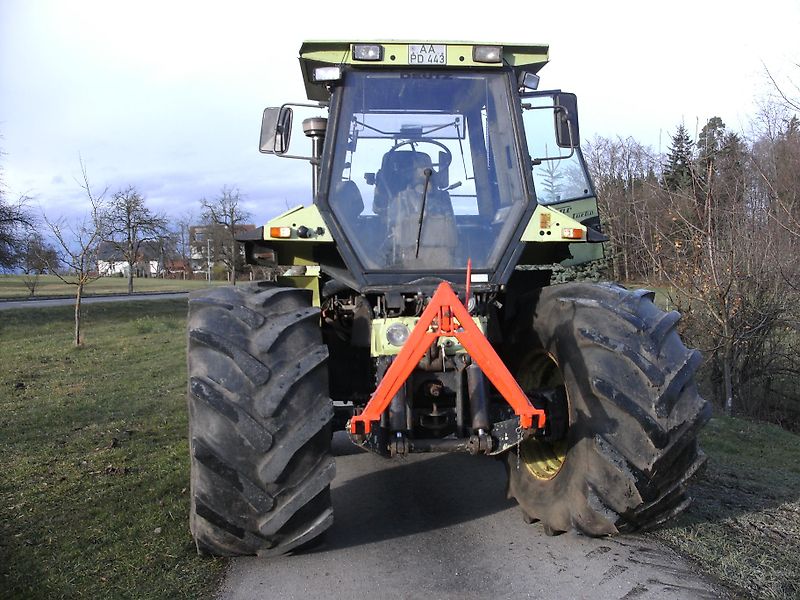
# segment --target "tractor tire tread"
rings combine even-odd
[[[319,309],[310,306],[310,294],[305,290],[258,284],[240,286],[218,288],[190,293],[188,333],[189,345],[188,356],[189,372],[188,399],[190,418],[191,500],[190,525],[199,554],[229,555],[281,555],[307,544],[333,524],[329,487],[336,470],[330,450],[330,431],[333,408],[327,393],[327,349],[322,343],[318,320]]]
[[[538,480],[514,468],[514,460],[508,458],[509,490],[529,519],[541,521],[547,533],[573,529],[588,535],[600,536],[652,527],[688,507],[686,491],[689,481],[706,461],[697,445],[697,433],[710,416],[710,406],[699,396],[693,377],[702,360],[699,352],[686,348],[677,334],[678,312],[663,312],[654,305],[654,294],[647,290],[629,291],[615,284],[568,283],[542,289],[530,307],[519,315],[507,353],[510,363],[530,350],[532,342],[564,363],[569,373],[568,393],[573,417],[580,420],[570,426],[570,448],[560,472],[551,480]]]

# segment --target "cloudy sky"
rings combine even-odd
[[[239,187],[257,224],[289,206],[310,201],[310,169],[306,163],[261,155],[256,149],[262,108],[305,99],[296,55],[303,39],[414,39],[549,43],[551,62],[542,73],[542,88],[561,88],[579,94],[583,137],[632,135],[655,150],[665,149],[675,126],[683,121],[691,133],[716,114],[732,129],[746,132],[758,98],[768,93],[764,64],[778,75],[800,81],[799,0],[766,0],[756,3],[686,0],[663,2],[621,1],[520,2],[404,1],[402,14],[386,14],[386,2],[190,2],[162,0],[0,0],[0,167],[7,197],[29,196],[51,216],[83,211],[83,198],[77,183],[81,158],[97,191],[136,185],[153,207],[175,216],[198,210],[198,199],[215,196],[224,185]]]

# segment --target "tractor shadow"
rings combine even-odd
[[[345,434],[337,433],[333,443],[333,451],[337,458],[337,475],[331,490],[335,516],[334,524],[326,537],[325,550],[347,548],[435,530],[465,523],[514,508],[517,502],[506,499],[506,472],[502,462],[490,457],[475,457],[464,454],[417,454],[409,457],[389,460],[358,448],[349,442]],[[520,515],[512,516],[522,521]]]

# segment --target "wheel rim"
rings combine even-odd
[[[567,443],[566,439],[550,442],[533,439],[526,439],[520,445],[520,460],[531,475],[535,478],[541,480],[549,480],[554,478],[560,471],[566,459],[567,449]],[[535,352],[527,357],[518,373],[518,381],[524,390],[563,388],[567,399],[563,376],[556,360],[551,354],[543,352]]]

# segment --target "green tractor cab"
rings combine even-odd
[[[330,525],[331,429],[345,429],[355,443],[388,457],[417,452],[465,452],[497,456],[508,464],[510,490],[528,521],[541,521],[550,534],[575,529],[592,536],[649,527],[686,507],[686,481],[704,462],[695,435],[710,413],[692,381],[701,356],[683,345],[674,329],[680,315],[659,311],[650,292],[606,284],[549,285],[552,268],[602,259],[604,243],[594,190],[581,151],[576,97],[560,90],[538,91],[539,71],[548,61],[547,46],[394,41],[390,42],[304,42],[299,54],[308,101],[264,110],[260,152],[311,163],[314,205],[293,208],[241,239],[249,263],[281,265],[286,271],[277,281],[194,293],[190,298],[189,355],[192,464],[192,528],[199,551],[214,554],[282,554],[311,541]],[[292,133],[297,112],[311,115],[301,121],[307,143]]]

